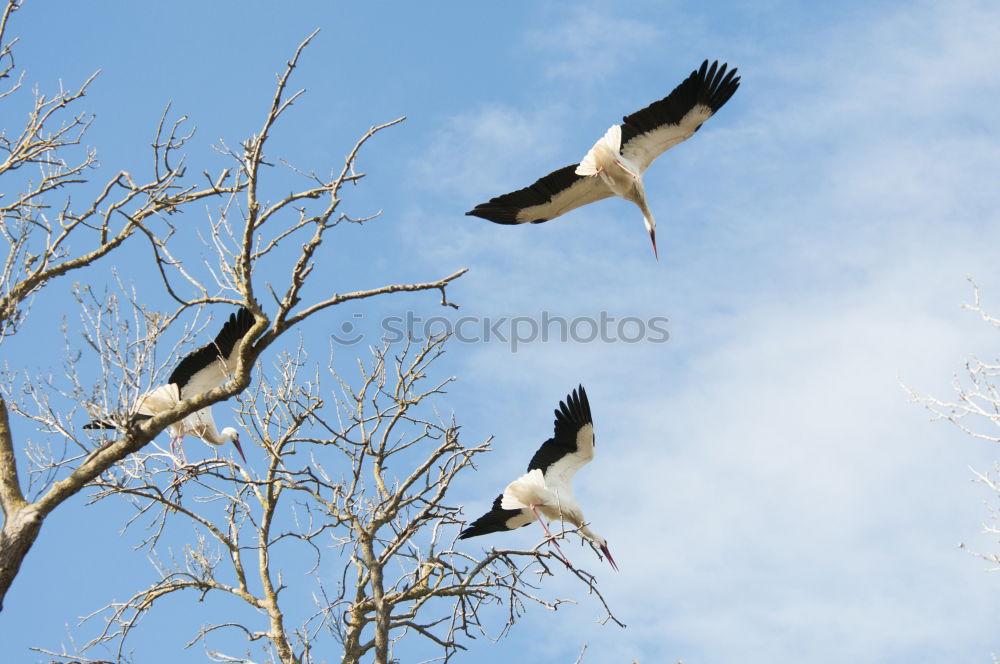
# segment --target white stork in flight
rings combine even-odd
[[[182,400],[190,398],[223,384],[233,375],[236,365],[239,343],[256,321],[248,309],[241,307],[237,313],[231,315],[213,341],[190,353],[181,360],[168,379],[168,384],[156,388],[139,397],[134,406],[130,419],[131,423],[150,418],[173,407]],[[229,441],[233,443],[245,463],[245,457],[240,444],[238,431],[230,426],[218,431],[209,405],[168,426],[171,436],[171,451],[176,454],[178,447],[183,460],[183,449],[180,445],[185,435],[192,435],[217,446]],[[96,419],[84,426],[85,429],[121,428],[109,419]]]
[[[568,396],[555,412],[554,436],[543,443],[529,462],[527,473],[509,484],[495,500],[491,510],[463,530],[458,538],[463,539],[526,526],[537,519],[567,565],[573,567],[559,549],[542,517],[568,522],[579,529],[580,534],[596,544],[614,569],[618,569],[604,538],[590,530],[572,492],[572,478],[578,470],[594,458],[595,439],[589,402],[582,384]]]
[[[735,68],[727,72],[727,64],[718,65],[716,60],[710,67],[707,60],[668,95],[643,109],[624,117],[622,125],[613,125],[590,150],[579,164],[572,164],[544,176],[528,187],[494,198],[466,213],[502,224],[540,223],[552,219],[581,206],[612,196],[618,196],[635,203],[640,209],[657,258],[655,234],[656,223],[647,203],[642,177],[648,167],[662,153],[692,136],[736,92],[740,81]]]

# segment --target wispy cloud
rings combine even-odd
[[[524,174],[537,172],[536,178],[545,175],[543,161],[553,158],[564,139],[557,105],[525,110],[495,104],[480,106],[443,119],[440,128],[436,130],[410,169],[423,188],[440,193],[456,192],[466,196],[482,196],[484,192],[496,192],[489,195],[498,195],[506,190],[526,186],[534,180]]]
[[[544,237],[528,228],[496,230],[510,235],[477,256],[489,305],[531,310],[546,304],[572,308],[608,301],[628,309],[656,303],[671,320],[671,341],[658,347],[582,346],[530,347],[514,356],[501,347],[462,348],[470,392],[500,393],[503,406],[518,412],[506,419],[485,408],[470,413],[493,421],[505,462],[517,469],[548,433],[548,410],[578,381],[588,386],[598,423],[598,460],[579,474],[576,496],[626,572],[599,574],[630,630],[599,629],[579,637],[591,645],[584,661],[695,659],[710,661],[904,662],[933,653],[949,660],[989,657],[996,603],[978,564],[954,546],[977,536],[980,501],[967,469],[996,455],[942,427],[934,428],[898,386],[899,377],[928,389],[946,385],[965,353],[995,342],[956,306],[967,294],[963,277],[970,270],[1000,288],[993,249],[1000,241],[997,207],[997,137],[991,117],[1000,93],[980,54],[996,51],[991,29],[1000,15],[983,3],[969,3],[964,14],[931,3],[818,29],[814,39],[832,49],[769,55],[748,73],[724,127],[710,127],[651,169],[646,183],[672,253],[661,265],[646,264],[627,240],[629,213],[609,206],[577,211]],[[571,76],[602,23],[585,11],[552,30],[575,35],[563,56],[548,52],[543,70],[554,76]],[[560,634],[598,613],[583,602],[539,649],[539,658],[576,655]],[[503,473],[491,468],[485,502],[501,487]],[[576,550],[582,564],[599,569],[586,550]],[[537,532],[509,536],[535,542]],[[478,487],[464,487],[474,501]]]
[[[653,24],[610,13],[604,6],[578,5],[568,12],[564,20],[529,32],[525,38],[528,45],[546,55],[544,70],[546,77],[563,79],[573,83],[596,84],[619,72],[621,68],[642,57],[662,35],[662,31]]]

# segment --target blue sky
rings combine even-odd
[[[366,340],[338,354],[347,361],[377,339],[380,318],[411,310],[417,316],[662,316],[669,319],[667,343],[531,343],[514,352],[504,343],[452,343],[438,371],[459,377],[447,400],[471,443],[495,434],[495,452],[450,495],[475,519],[550,431],[552,409],[577,382],[586,385],[593,406],[600,456],[578,476],[576,493],[595,529],[608,539],[621,572],[592,564],[605,595],[628,629],[594,625],[600,608],[563,577],[546,581],[553,591],[577,596],[580,604],[551,613],[535,609],[500,645],[477,641],[465,657],[477,661],[572,662],[586,643],[585,662],[843,662],[988,661],[1000,648],[1000,581],[962,548],[995,551],[1000,544],[979,534],[992,498],[970,471],[991,469],[997,448],[929,419],[900,385],[946,398],[966,356],[996,358],[996,333],[958,305],[972,297],[967,274],[982,286],[986,306],[1000,312],[997,202],[1000,8],[989,2],[723,3],[629,1],[477,4],[295,3],[279,10],[266,3],[30,3],[14,18],[18,62],[30,87],[71,86],[102,69],[83,104],[97,115],[90,136],[106,172],[147,169],[149,139],[167,102],[199,127],[187,157],[197,170],[221,164],[209,146],[221,137],[234,146],[260,125],[277,73],[302,38],[319,27],[292,84],[308,91],[274,135],[272,151],[305,169],[334,169],[368,126],[407,116],[406,122],[378,136],[358,162],[367,179],[344,200],[345,212],[357,217],[383,210],[377,222],[342,229],[324,249],[325,272],[340,291],[398,281],[436,279],[465,266],[471,271],[448,291],[459,312],[441,309],[432,293],[328,312],[329,328],[357,320]],[[707,57],[739,67],[743,83],[733,99],[692,139],[658,159],[644,176],[662,259],[655,263],[636,207],[619,199],[600,202],[543,225],[510,228],[462,215],[474,205],[579,159],[609,125],[669,91]],[[51,516],[8,597],[0,622],[5,661],[43,661],[26,649],[88,639],[75,620],[150,580],[150,562],[117,534],[121,510],[76,499]],[[46,344],[62,344],[56,319],[72,302],[65,282],[35,302],[30,334],[4,344],[4,358],[31,357],[30,370],[60,370]],[[132,642],[138,661],[185,661],[184,600],[151,617]],[[523,529],[501,541],[471,540],[468,548],[537,543],[538,529]],[[139,247],[116,260],[125,279],[143,284]],[[313,330],[314,360],[326,360],[325,333]],[[107,281],[109,264],[80,278]]]

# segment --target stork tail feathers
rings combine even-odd
[[[621,144],[621,126],[616,124],[611,126],[603,137],[596,142],[594,146],[590,149],[574,172],[581,176],[595,176],[619,158]]]
[[[501,505],[502,509],[520,509],[549,502],[550,491],[546,486],[542,470],[536,468],[510,483],[505,489],[502,495]]]

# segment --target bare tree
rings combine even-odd
[[[910,388],[906,388],[914,400],[922,404],[933,413],[933,420],[947,420],[972,437],[993,442],[1000,442],[1000,361],[988,362],[972,356],[965,363],[964,374],[956,374],[953,383],[955,400],[943,400],[933,396],[923,396]],[[979,315],[984,323],[1000,331],[1000,320],[983,309],[978,285],[973,282],[973,302],[962,307]],[[977,480],[986,486],[995,498],[1000,498],[1000,463],[996,463],[993,473],[974,471]],[[1000,538],[1000,499],[997,504],[991,508],[991,521],[984,525],[984,532]],[[991,571],[1000,570],[1000,551],[974,554],[991,563]]]
[[[446,661],[475,637],[501,638],[531,605],[553,610],[566,601],[542,590],[545,579],[563,566],[543,543],[530,550],[492,550],[479,557],[454,547],[462,514],[445,496],[458,473],[469,472],[490,441],[465,445],[453,420],[438,414],[437,403],[451,379],[429,381],[427,368],[442,352],[443,338],[401,348],[379,347],[356,378],[342,378],[328,367],[334,390],[326,395],[301,346],[280,356],[276,371],[253,370],[262,353],[292,328],[324,310],[346,302],[408,291],[434,291],[448,307],[447,288],[465,269],[423,283],[389,283],[338,294],[316,282],[317,253],[331,231],[342,223],[364,223],[339,211],[343,186],[361,181],[357,160],[368,141],[403,118],[369,128],[353,145],[340,165],[324,178],[269,156],[271,132],[302,93],[287,86],[310,36],[300,44],[280,75],[260,129],[237,149],[216,146],[226,165],[192,178],[186,162],[194,132],[166,109],[153,135],[150,174],[144,178],[123,170],[97,182],[97,153],[81,144],[94,117],[76,110],[93,79],[50,98],[36,91],[24,128],[0,133],[2,191],[0,228],[9,245],[0,279],[0,344],[32,330],[32,303],[59,295],[52,285],[77,272],[89,275],[71,288],[80,308],[84,345],[78,349],[68,334],[64,377],[34,376],[8,357],[0,369],[0,606],[48,515],[72,496],[90,488],[93,500],[124,499],[136,510],[125,529],[139,533],[138,545],[156,562],[157,582],[94,612],[99,634],[73,652],[40,650],[55,657],[83,661],[130,662],[129,637],[165,597],[236,597],[247,612],[219,611],[191,635],[189,644],[202,643],[213,660],[308,662],[329,660],[391,662],[397,642],[422,643]],[[206,322],[192,323],[209,305],[245,306],[256,322],[240,343],[236,370],[230,381],[140,423],[128,417],[137,397],[160,382],[184,347],[202,336]],[[153,441],[164,428],[200,409],[236,396],[238,421],[264,453],[266,463],[246,469],[220,457],[178,467],[172,455]],[[113,268],[97,273],[103,259],[137,244],[153,258],[146,266],[170,310],[152,306],[147,274],[142,294]],[[22,0],[6,0],[0,24],[0,104],[24,95],[8,27]],[[72,420],[79,409],[116,418],[123,429],[111,439],[81,433]],[[310,573],[312,610],[306,616],[286,579]],[[600,604],[603,620],[617,622],[585,569],[567,569]],[[215,635],[244,635],[245,654],[213,649]],[[180,523],[196,534],[176,556],[171,527]],[[209,257],[192,260],[189,244],[194,227]],[[312,557],[308,571],[295,567],[304,550]]]
[[[97,499],[119,496],[130,501],[136,513],[129,526],[142,529],[141,542],[157,561],[158,581],[123,601],[110,604],[92,616],[105,622],[100,634],[76,652],[42,652],[78,660],[110,647],[114,662],[128,661],[126,641],[143,616],[167,597],[182,594],[201,600],[216,593],[237,597],[250,609],[240,618],[229,611],[191,635],[188,646],[202,640],[209,655],[219,661],[256,661],[251,644],[259,641],[262,660],[300,663],[341,660],[393,662],[395,644],[402,639],[409,652],[422,641],[447,662],[471,637],[501,638],[531,604],[551,610],[570,600],[548,597],[540,583],[564,564],[543,544],[531,550],[493,550],[480,558],[454,547],[462,521],[459,508],[446,502],[448,488],[459,473],[472,471],[474,459],[489,450],[489,441],[463,446],[457,423],[438,414],[437,402],[453,379],[429,379],[429,366],[443,351],[443,338],[434,338],[419,346],[375,348],[370,363],[358,362],[359,378],[349,381],[328,370],[336,389],[326,398],[302,350],[282,358],[277,377],[262,375],[240,399],[240,424],[267,453],[267,464],[251,470],[218,460],[203,461],[179,476],[168,457],[143,450],[99,477]],[[161,559],[163,533],[177,521],[189,523],[197,536],[185,546],[181,560]],[[209,634],[225,629],[246,636],[245,652],[223,652],[210,644]],[[600,603],[605,621],[616,621],[586,570],[569,570]],[[310,597],[315,609],[296,624],[289,624],[290,607],[306,606]],[[290,587],[283,579],[312,576],[310,588]]]
[[[303,297],[318,251],[330,231],[343,222],[363,222],[338,212],[343,186],[364,178],[356,169],[359,152],[373,136],[403,119],[375,126],[361,136],[338,168],[326,177],[293,168],[276,169],[268,155],[270,132],[303,92],[286,87],[309,36],[299,46],[279,77],[259,131],[236,149],[217,147],[231,165],[190,178],[184,152],[193,135],[182,118],[171,122],[168,108],[154,133],[151,174],[143,179],[123,170],[97,184],[87,179],[97,171],[96,152],[80,146],[93,117],[83,112],[73,114],[96,74],[75,89],[49,97],[37,91],[24,127],[0,132],[1,232],[9,245],[0,277],[0,344],[23,330],[30,320],[32,303],[51,294],[51,284],[122,250],[131,238],[145,243],[154,259],[149,269],[175,304],[172,313],[157,312],[124,281],[119,284],[133,310],[118,311],[118,300],[82,287],[77,294],[90,308],[92,350],[98,353],[109,381],[121,386],[120,399],[95,393],[86,401],[88,408],[123,413],[155,372],[150,372],[158,340],[187,310],[215,304],[247,306],[256,320],[241,344],[237,369],[229,383],[184,401],[168,411],[130,427],[115,440],[102,444],[77,433],[64,406],[52,404],[61,391],[46,376],[31,378],[22,367],[5,362],[0,387],[0,507],[5,518],[0,536],[0,605],[48,514],[154,439],[165,427],[200,409],[243,392],[251,384],[251,370],[261,353],[293,327],[323,310],[348,301],[404,291],[439,291],[444,305],[446,286],[466,270],[424,283],[392,283],[341,294],[328,291],[312,300]],[[204,220],[204,204],[216,200],[218,208],[203,234],[214,257],[199,274],[178,251],[179,230],[172,218]],[[22,94],[23,74],[18,74],[8,27],[22,0],[6,0],[0,20],[0,102],[9,105]],[[17,467],[18,421],[47,437],[47,443],[33,447],[27,472]],[[300,187],[269,201],[267,183],[279,169],[298,178]],[[64,395],[81,398],[86,390],[72,386],[61,390]],[[66,371],[74,377],[77,355],[70,355]]]

